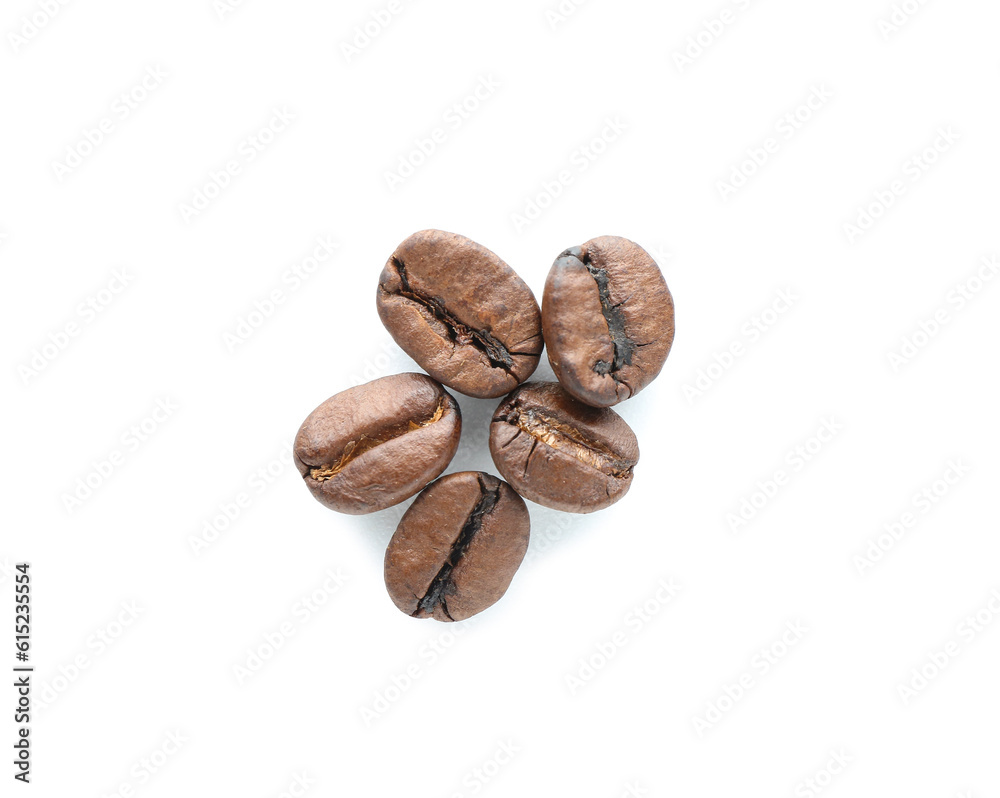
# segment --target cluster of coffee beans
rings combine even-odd
[[[397,343],[431,376],[413,373],[388,376],[334,395],[313,411],[299,429],[294,446],[295,463],[315,499],[342,513],[365,514],[393,506],[421,492],[399,523],[385,554],[385,583],[396,607],[413,617],[452,621],[464,620],[492,605],[505,593],[528,548],[529,515],[522,496],[543,506],[583,514],[611,506],[628,491],[639,455],[636,435],[610,407],[638,393],[659,374],[674,338],[674,304],[659,267],[639,245],[620,237],[600,237],[561,253],[547,276],[541,310],[530,288],[496,254],[462,236],[434,230],[416,233],[397,247],[382,271],[377,292],[377,313]],[[506,482],[483,472],[454,473],[437,480],[457,452],[462,425],[459,405],[443,386],[477,398],[503,398],[493,416],[488,440],[492,459]],[[544,344],[558,383],[525,382],[538,365]]]

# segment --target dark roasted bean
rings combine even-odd
[[[505,262],[489,250],[462,236],[430,229],[413,235],[400,244],[383,269],[377,295],[377,308],[382,321],[398,344],[434,378],[462,393],[479,398],[500,397],[528,378],[537,366],[542,349],[540,310],[530,289]]]
[[[455,454],[461,433],[461,414],[457,402],[435,381],[425,375],[411,373],[386,377],[342,392],[327,400],[312,412],[299,429],[294,446],[294,459],[299,471],[315,498],[332,509],[345,513],[364,514],[390,507],[412,496],[443,472]]]
[[[625,420],[609,408],[595,408],[577,401],[557,384],[530,382],[515,390],[501,402],[493,417],[490,433],[490,451],[499,472],[525,498],[551,508],[578,513],[588,513],[610,506],[628,492],[639,455],[637,439]]]
[[[424,490],[404,515],[388,546],[384,563],[385,583],[391,599],[401,611],[413,617],[450,621],[464,620],[488,608],[503,596],[523,558],[528,545],[530,521],[525,503],[506,483],[489,474],[478,472],[462,472],[445,476]]]
[[[604,236],[565,251],[554,263],[547,278],[543,299],[543,328],[550,364],[563,387],[577,399],[595,407],[608,407],[636,395],[658,375],[669,353],[674,337],[674,307],[672,298],[659,267],[640,246],[624,238]]]

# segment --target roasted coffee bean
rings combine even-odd
[[[503,596],[524,556],[528,545],[530,522],[525,502],[504,482],[489,474],[478,472],[462,472],[445,476],[423,491],[404,515],[389,544],[384,561],[385,583],[391,599],[402,612],[417,618],[432,617],[440,621],[461,621],[483,611]]]
[[[639,454],[636,436],[626,422],[611,409],[591,407],[576,400],[556,383],[530,382],[515,390],[500,403],[491,422],[489,446],[494,462],[501,475],[525,498],[554,509],[577,513],[587,513],[607,507],[619,500],[629,489]]]
[[[309,415],[297,433],[293,450],[296,466],[315,498],[331,509],[348,514],[365,514],[392,506],[414,495],[444,471],[457,449],[461,431],[461,413],[456,400],[435,381],[425,375],[412,373],[386,377],[343,391],[324,402]]]
[[[462,393],[479,398],[500,397],[528,378],[537,366],[542,348],[540,311],[531,290],[506,263],[489,250],[462,236],[430,229],[411,236],[398,246],[381,273],[376,305],[382,321],[399,346],[434,378]]]
[[[594,407],[608,407],[636,395],[658,375],[669,353],[674,337],[674,304],[669,290],[657,264],[640,246],[625,238],[604,236],[567,250],[555,261],[548,275],[543,296],[543,331],[550,363],[560,383],[574,397]]]

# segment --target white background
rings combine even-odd
[[[33,791],[38,795],[376,795],[769,796],[822,795],[999,796],[1000,604],[996,509],[999,281],[985,263],[999,254],[1000,6],[986,0],[910,2],[892,30],[890,1],[626,2],[545,3],[365,2],[72,2],[10,1],[2,8],[0,52],[0,262],[3,268],[3,607],[11,607],[14,562],[30,560],[33,579]],[[382,552],[406,504],[369,517],[337,516],[310,498],[286,456],[300,421],[322,400],[358,381],[415,368],[380,327],[374,304],[378,272],[399,240],[427,226],[463,233],[499,253],[540,296],[550,262],[565,248],[606,233],[634,238],[658,257],[677,304],[677,340],[659,380],[619,410],[637,432],[643,453],[630,494],[610,510],[574,517],[531,506],[533,544],[505,599],[474,621],[453,627],[404,617],[388,600],[382,580]],[[466,430],[452,470],[493,468],[484,441],[494,402],[461,398]],[[325,236],[340,243],[300,286],[290,274]],[[11,761],[13,688],[3,690],[3,761]],[[293,632],[265,662],[249,657],[284,626]],[[4,668],[13,666],[12,611],[1,624]],[[234,159],[241,171],[219,192],[210,181]],[[295,117],[276,134],[257,138],[276,112]],[[206,189],[214,197],[200,213],[184,211]],[[787,624],[808,629],[783,649]],[[21,789],[4,764],[2,793]],[[884,530],[909,512],[897,541]],[[938,675],[930,657],[948,649]]]

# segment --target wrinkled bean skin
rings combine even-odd
[[[623,497],[630,487],[639,452],[636,436],[626,422],[611,409],[591,407],[576,400],[556,383],[529,382],[516,389],[501,402],[493,416],[490,432],[490,451],[498,471],[521,496],[544,506],[572,513],[588,513],[608,507]]]
[[[488,608],[503,596],[524,557],[529,542],[530,520],[524,501],[505,483],[493,476],[482,472],[462,472],[445,476],[424,490],[404,515],[387,548],[384,563],[385,584],[391,599],[402,612],[415,618],[431,618],[447,622],[464,620]]]
[[[330,509],[349,514],[366,514],[395,505],[414,495],[443,472],[457,451],[461,430],[461,412],[455,399],[438,383],[425,375],[412,373],[385,377],[342,392],[325,401],[308,416],[296,435],[293,450],[295,464],[314,497]]]
[[[433,229],[414,234],[397,247],[382,271],[377,294],[377,309],[382,322],[400,347],[434,378],[461,393],[480,398],[498,398],[511,390],[535,372],[543,346],[540,309],[530,289],[506,263],[488,249],[462,236]]]
[[[624,238],[605,235],[564,251],[553,264],[545,285],[542,309],[543,332],[549,361],[561,385],[578,400],[596,407],[610,407],[637,394],[659,374],[669,353],[674,337],[674,303],[661,271],[651,256],[637,244]]]

